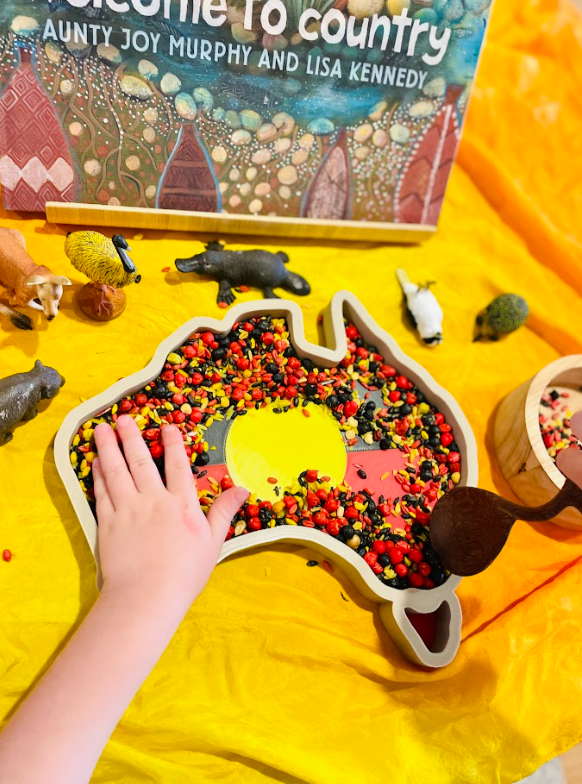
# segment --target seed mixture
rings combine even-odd
[[[571,410],[571,393],[565,390],[547,388],[543,394],[540,402],[539,423],[542,438],[547,451],[554,460],[562,449],[572,446],[582,448],[580,441],[573,435],[570,424],[574,411]]]
[[[290,341],[286,320],[264,316],[237,323],[224,336],[210,331],[194,333],[180,348],[169,354],[161,375],[132,396],[123,399],[101,415],[82,425],[71,446],[71,463],[90,503],[94,498],[91,464],[96,455],[93,439],[94,428],[102,421],[114,424],[120,414],[133,416],[163,477],[162,427],[171,422],[180,428],[193,473],[201,478],[211,460],[207,432],[217,420],[234,420],[252,408],[271,407],[276,414],[310,404],[325,405],[340,427],[348,452],[359,445],[380,450],[399,449],[404,456],[403,469],[392,472],[402,494],[391,499],[366,487],[367,474],[362,465],[357,475],[361,485],[356,488],[344,484],[332,486],[330,478],[307,466],[291,487],[274,487],[279,499],[275,503],[252,495],[234,518],[226,540],[278,525],[298,525],[311,528],[338,539],[358,553],[383,583],[400,590],[411,587],[429,589],[442,584],[448,576],[430,545],[430,511],[438,499],[461,480],[461,457],[450,425],[412,381],[386,362],[373,345],[367,345],[354,325],[346,322],[347,354],[336,368],[317,368],[310,359],[298,356]],[[227,473],[219,482],[209,477],[210,490],[198,491],[203,511],[207,511],[220,493],[234,485]],[[369,397],[380,391],[380,405]]]

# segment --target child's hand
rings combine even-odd
[[[234,488],[220,495],[214,504],[207,518],[201,510],[194,480],[180,431],[174,426],[163,427],[162,434],[165,454],[166,488],[135,423],[128,415],[117,419],[117,429],[123,448],[123,455],[111,426],[99,425],[94,433],[99,455],[93,464],[95,493],[99,526],[99,551],[104,580],[103,593],[146,606],[162,612],[185,612],[204,588],[215,566],[231,520],[249,495],[243,488]]]
[[[169,643],[194,599],[202,592],[215,565],[231,519],[249,494],[237,487],[219,496],[206,519],[202,511],[180,431],[174,426],[163,427],[167,490],[133,419],[120,417],[116,423],[125,454],[120,451],[115,433],[109,425],[100,425],[94,433],[100,456],[93,462],[99,531],[99,546],[104,582],[100,597],[48,672],[11,719],[0,740],[0,781],[46,784],[80,784],[88,782],[107,741],[125,710]]]

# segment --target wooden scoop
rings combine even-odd
[[[445,569],[459,576],[475,575],[487,568],[500,553],[516,520],[539,522],[550,520],[571,505],[582,512],[582,490],[568,478],[561,490],[550,502],[538,507],[528,507],[515,504],[489,491],[471,487],[457,488],[440,499],[432,512],[430,526],[431,543]]]

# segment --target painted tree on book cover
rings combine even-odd
[[[436,225],[440,214],[447,184],[454,161],[459,138],[459,126],[456,108],[456,103],[463,90],[463,86],[453,85],[448,88],[444,104],[418,143],[397,185],[395,193],[395,220],[403,223]]]
[[[195,125],[191,123],[184,123],[182,127],[176,148],[168,164],[161,181],[158,195],[157,206],[162,209],[214,212],[219,211],[220,200],[215,177],[208,155],[200,141]]]
[[[339,132],[335,143],[323,160],[316,173],[310,185],[305,198],[302,211],[302,217],[327,220],[344,220],[349,218],[351,209],[350,190],[350,171],[346,129],[342,128]]]
[[[6,87],[0,99],[0,171],[4,204],[7,209],[27,211],[44,211],[46,201],[73,201],[75,194],[75,173],[71,150],[52,101],[40,82],[33,65],[31,48],[18,48],[20,63]]]

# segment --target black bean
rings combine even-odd
[[[340,528],[340,534],[346,541],[352,538],[355,532],[354,529],[351,525],[345,525]]]

